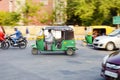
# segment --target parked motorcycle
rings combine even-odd
[[[26,37],[21,37],[20,39],[16,40],[16,44],[17,44],[16,46],[12,38],[12,35],[8,36],[7,36],[5,41],[6,43],[5,47],[3,48],[8,49],[10,46],[15,47],[19,47],[21,49],[25,49],[27,45],[27,42]]]

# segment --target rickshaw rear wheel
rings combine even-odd
[[[32,51],[32,52],[33,55],[37,55],[38,53],[38,49],[37,48],[33,48]]]
[[[66,54],[71,56],[72,55],[74,54],[74,50],[72,48],[68,48],[66,52]]]

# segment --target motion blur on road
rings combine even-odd
[[[103,57],[115,51],[106,51],[109,50],[113,50],[116,46],[110,41],[109,45],[107,42],[105,43],[109,46],[103,47],[107,49],[108,50],[102,50],[94,49],[96,44],[98,49],[98,44],[100,41],[100,46],[103,46],[103,42],[107,40],[95,40],[98,41],[94,44],[93,43],[96,37],[103,35],[103,36],[107,35],[116,29],[120,29],[120,0],[0,0],[0,26],[4,27],[5,31],[1,31],[5,33],[5,36],[2,35],[3,38],[14,33],[14,28],[18,28],[25,37],[26,37],[28,41],[29,39],[27,47],[25,45],[25,49],[21,49],[16,47],[10,47],[9,49],[5,49],[7,44],[5,44],[5,40],[7,39],[2,39],[2,41],[0,41],[2,44],[0,51],[0,80],[106,80],[100,76],[101,70],[101,65]],[[32,52],[34,53],[33,54],[37,54],[37,50],[36,45],[31,45],[34,43],[37,43],[37,41],[35,42],[36,38],[36,37],[40,36],[40,30],[48,26],[68,26],[72,28],[71,31],[65,31],[65,29],[62,29],[63,30],[60,34],[61,34],[61,38],[60,40],[56,40],[54,47],[56,47],[55,50],[60,50],[62,41],[66,41],[62,37],[67,38],[64,36],[70,37],[72,39],[67,39],[73,46],[69,45],[64,47],[64,48],[68,48],[66,52],[69,55],[58,53],[60,54],[51,54],[53,53],[46,54],[48,53],[44,54],[39,53],[38,55],[32,55]],[[73,37],[76,41],[76,46],[78,49],[75,54],[76,55],[71,56],[67,56],[72,55],[74,52],[72,48],[76,49],[75,46],[75,42],[73,39]],[[42,46],[44,45],[44,34],[42,38],[40,45],[42,42]],[[82,42],[83,41],[88,43],[91,44],[91,45],[87,45]],[[63,31],[67,32],[65,35],[62,35]],[[75,33],[71,36],[68,32],[73,33]],[[47,43],[47,47],[46,50],[51,50],[47,48],[49,47],[50,48]],[[70,43],[62,42],[66,45]],[[120,38],[120,35],[118,35],[117,38]],[[56,29],[57,32],[60,29]],[[94,48],[91,46],[92,45],[94,45]],[[50,46],[51,44],[53,42],[50,42]],[[60,44],[56,44],[56,42],[58,43]],[[44,47],[42,47],[42,49],[44,49]],[[34,46],[33,50],[32,49]]]
[[[64,54],[46,54],[32,55],[31,52],[31,45],[36,41],[29,41],[26,49],[21,49],[12,47],[7,50],[4,50],[0,49],[0,79],[3,80],[105,80],[100,76],[101,68],[101,63],[104,56],[111,53],[113,51],[100,50],[96,50],[91,46],[87,46],[83,45],[81,41],[77,41],[77,46],[78,50],[77,50],[75,55],[71,56],[68,56]]]

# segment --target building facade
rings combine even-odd
[[[42,6],[41,7],[41,8],[39,12],[37,13],[39,14],[36,18],[32,18],[33,22],[32,20],[32,24],[37,25],[42,25],[51,24],[52,22],[50,19],[51,14],[52,15],[54,8],[54,0],[32,0],[37,3],[41,3],[44,5]]]
[[[9,11],[9,13],[12,9],[13,5],[13,0],[0,0],[0,11]]]
[[[47,18],[54,13],[52,12],[55,11],[55,18],[54,23],[56,24],[60,24],[65,22],[66,15],[65,17],[65,15],[62,11],[64,7],[65,9],[66,1],[64,0],[31,0],[37,3],[39,3],[39,2],[43,3],[43,5],[40,11],[39,10],[39,15],[41,15],[37,17],[39,18],[40,16],[41,21],[40,23],[40,20],[37,19],[32,17],[33,22],[29,24],[38,25],[42,25],[44,20],[42,22],[42,19],[46,19]],[[26,0],[0,0],[0,11],[13,12],[21,12],[22,10],[22,8],[25,4]],[[51,24],[52,21],[47,21],[49,22],[45,24]],[[61,1],[64,6],[60,6],[61,3]]]

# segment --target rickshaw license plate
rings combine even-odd
[[[118,74],[113,72],[107,71],[105,71],[105,75],[115,78],[119,77],[118,76]]]

